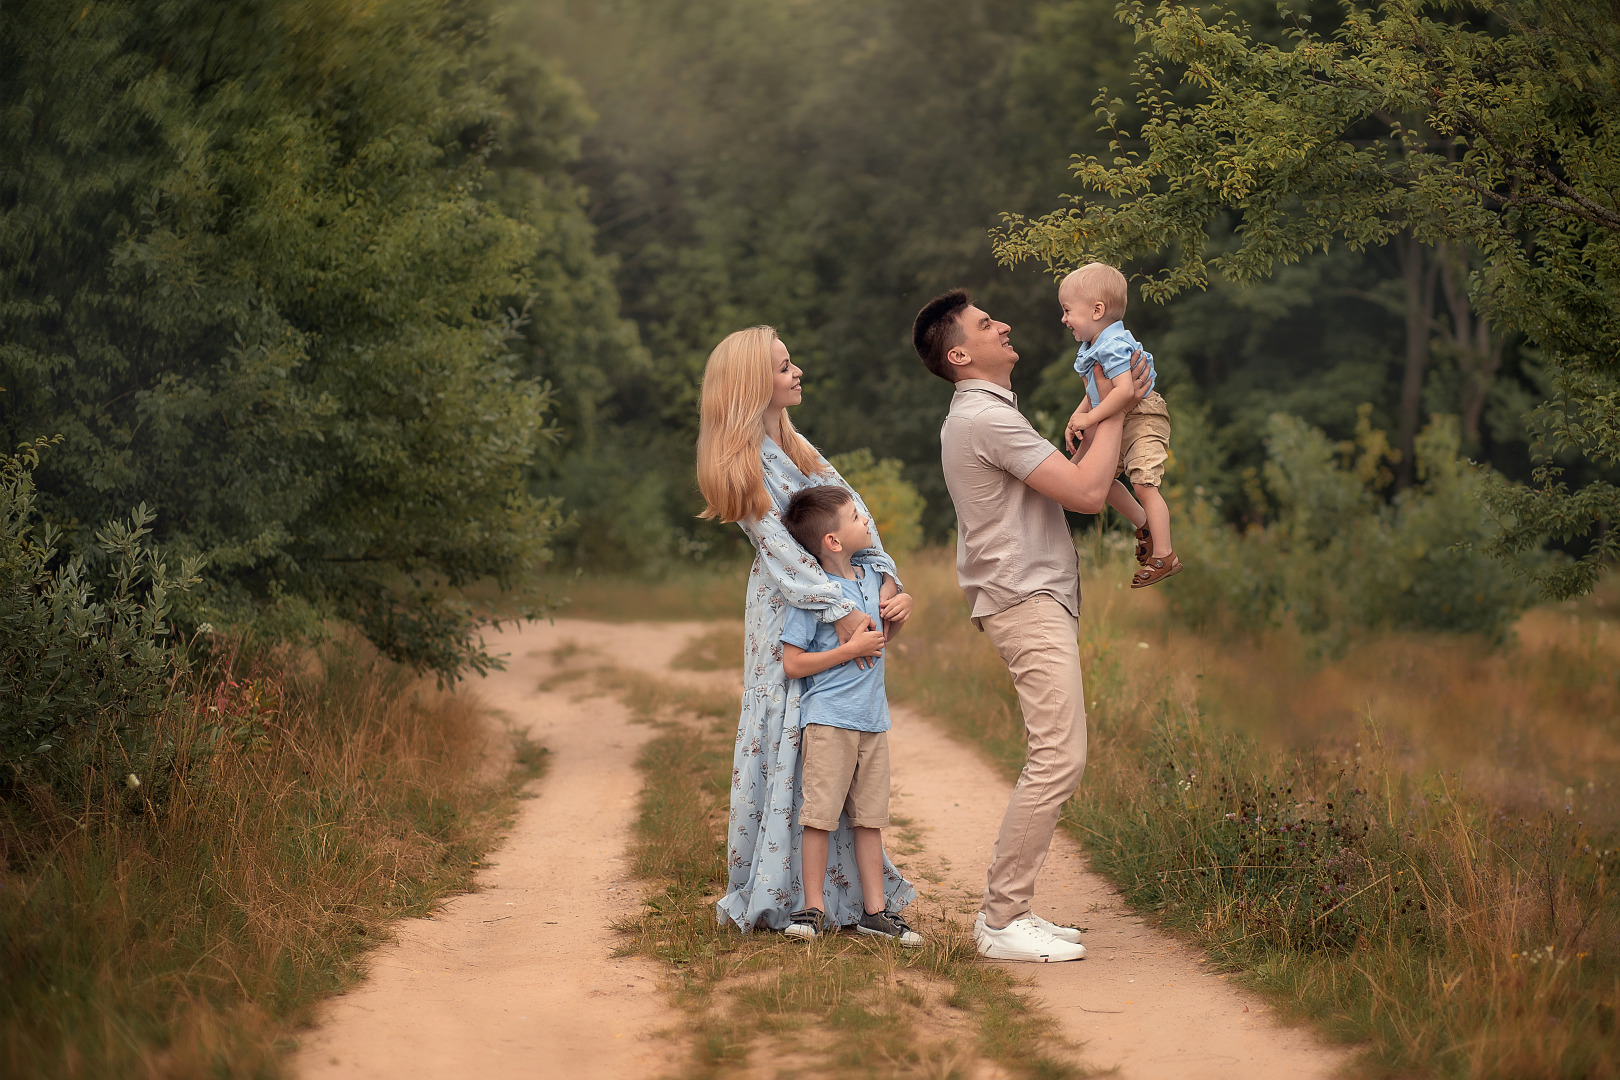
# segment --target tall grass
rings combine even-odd
[[[1165,597],[1127,593],[1128,568],[1112,549],[1088,546],[1082,641],[1092,732],[1090,763],[1081,792],[1065,810],[1065,821],[1134,904],[1193,937],[1287,1011],[1314,1018],[1338,1037],[1362,1042],[1368,1074],[1488,1077],[1611,1077],[1620,1073],[1620,906],[1614,890],[1620,842],[1611,764],[1619,755],[1620,635],[1592,609],[1531,612],[1507,648],[1470,638],[1370,633],[1327,661],[1284,632],[1248,637],[1190,635],[1165,617]],[[890,693],[916,701],[1012,770],[1023,760],[1023,730],[1006,670],[967,619],[947,553],[925,551],[905,569],[919,608],[890,668]]]
[[[12,1077],[278,1076],[280,1055],[316,1000],[356,979],[364,951],[381,940],[391,917],[426,914],[439,897],[467,886],[477,858],[510,808],[516,783],[539,769],[539,749],[520,743],[517,763],[506,735],[490,730],[475,697],[433,690],[353,642],[338,642],[317,656],[287,654],[248,664],[226,658],[219,681],[165,714],[145,756],[101,763],[111,782],[86,781],[97,796],[69,806],[41,787],[0,804],[0,1072]]]

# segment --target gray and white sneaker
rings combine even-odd
[[[814,940],[820,936],[823,928],[824,914],[820,909],[808,908],[791,914],[789,924],[782,932],[787,936],[810,940]]]
[[[1043,930],[1032,917],[1015,920],[1003,929],[991,929],[980,914],[975,923],[974,934],[979,953],[986,958],[1027,962],[1060,962],[1078,960],[1085,956],[1086,951],[1083,945],[1062,940]]]
[[[924,944],[924,939],[909,926],[898,913],[886,910],[878,913],[864,913],[861,919],[856,925],[857,931],[862,934],[887,938],[907,947],[917,947]]]

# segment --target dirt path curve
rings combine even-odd
[[[1087,870],[1078,843],[1060,831],[1038,882],[1037,912],[1050,919],[1085,928],[1086,959],[1066,964],[1007,964],[1034,980],[1038,999],[1059,1022],[1066,1039],[1081,1045],[1084,1063],[1097,1069],[1117,1068],[1121,1080],[1311,1080],[1333,1076],[1349,1055],[1321,1044],[1307,1030],[1278,1026],[1261,1000],[1209,973],[1198,951],[1148,926],[1130,912],[1109,883]],[[914,709],[895,708],[891,742],[893,812],[912,820],[924,851],[897,860],[918,885],[924,907],[970,921],[981,901],[986,864],[1012,787],[972,749],[956,742]]]
[[[541,1075],[638,1080],[677,1071],[682,1061],[678,1042],[658,1035],[682,1022],[658,988],[663,970],[647,960],[609,956],[618,941],[610,922],[637,909],[641,899],[625,858],[640,783],[633,759],[653,729],[632,722],[625,708],[572,682],[542,691],[559,646],[595,651],[605,661],[689,684],[737,678],[671,671],[668,665],[702,624],[609,624],[562,620],[507,630],[495,644],[510,666],[476,687],[488,702],[552,752],[547,773],[478,881],[481,891],[452,899],[433,918],[400,923],[395,941],[372,954],[367,982],[332,1002],[291,1063],[304,1080],[413,1077],[492,1079]],[[1123,1080],[1327,1077],[1342,1063],[1344,1052],[1323,1048],[1305,1031],[1276,1026],[1259,999],[1204,973],[1198,954],[1133,917],[1104,881],[1086,871],[1077,844],[1060,834],[1040,880],[1041,913],[1088,927],[1086,960],[1069,964],[1017,966],[1091,1067],[1117,1068]],[[892,739],[896,813],[912,819],[923,850],[897,859],[923,892],[923,906],[965,921],[978,909],[983,870],[1011,786],[977,755],[910,709],[896,708]]]
[[[633,763],[639,747],[654,733],[615,702],[598,696],[577,700],[578,682],[548,693],[538,688],[553,668],[551,651],[566,643],[601,651],[605,660],[666,675],[669,661],[702,626],[694,624],[612,625],[570,621],[510,628],[491,644],[509,655],[508,668],[474,686],[482,697],[551,752],[548,770],[478,881],[481,891],[454,898],[430,919],[407,920],[396,927],[396,940],[372,953],[368,980],[331,1003],[292,1061],[295,1074],[308,1080],[417,1077],[497,1079],[548,1075],[619,1080],[673,1072],[678,1052],[653,1032],[678,1025],[678,1015],[659,990],[660,966],[639,958],[609,958],[618,940],[609,923],[639,909],[640,896],[625,857],[641,779]]]

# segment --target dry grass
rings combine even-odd
[[[646,778],[633,856],[638,874],[650,882],[652,894],[642,915],[624,924],[625,950],[668,963],[689,1022],[688,1077],[791,1076],[969,1078],[989,1073],[1058,1079],[1086,1075],[1054,1038],[1051,1022],[1031,1006],[1009,972],[979,963],[965,926],[942,918],[918,925],[929,943],[912,951],[850,933],[832,934],[810,944],[763,932],[746,935],[717,925],[714,906],[725,881],[725,835],[737,702],[734,690],[694,690],[618,670],[594,675],[660,730],[638,762]],[[713,657],[739,646],[734,628],[720,629],[688,652],[687,665],[713,671]]]
[[[1285,633],[1258,639],[1192,635],[1165,617],[1162,597],[1126,590],[1129,570],[1112,550],[1089,548],[1081,647],[1091,708],[1091,765],[1065,820],[1135,904],[1197,938],[1216,958],[1283,1005],[1366,1047],[1360,1063],[1370,1075],[1609,1077],[1620,1073],[1615,1011],[1620,991],[1620,909],[1613,887],[1620,837],[1612,763],[1620,752],[1620,635],[1607,616],[1615,602],[1603,594],[1583,606],[1530,612],[1513,644],[1499,650],[1473,639],[1382,635],[1361,640],[1336,660],[1313,659]],[[967,621],[947,553],[927,551],[904,568],[919,611],[890,664],[890,693],[917,701],[1012,770],[1022,759],[1022,731],[1006,670]]]
[[[0,971],[0,1073],[11,1076],[109,1077],[272,1076],[312,1003],[358,978],[364,951],[383,939],[389,919],[428,913],[439,898],[466,887],[478,857],[510,810],[519,782],[538,773],[544,751],[511,740],[490,728],[476,697],[438,692],[348,642],[319,656],[234,666],[216,687],[168,715],[150,753],[106,767],[115,780],[128,769],[142,777],[142,786],[91,784],[103,794],[84,805],[61,805],[44,791],[0,804]]]

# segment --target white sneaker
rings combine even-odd
[[[1081,931],[1077,928],[1055,924],[1031,912],[1028,918],[1034,922],[1041,930],[1059,940],[1075,944],[1081,944]],[[983,912],[979,912],[976,916],[975,925],[975,938],[977,938],[979,928],[984,925],[985,919]]]
[[[1030,962],[1058,962],[1078,960],[1085,956],[1086,950],[1082,945],[1061,940],[1041,928],[1034,918],[1017,919],[1000,930],[989,928],[981,912],[975,921],[974,934],[979,953],[986,958]]]
[[[1081,933],[1077,928],[1055,924],[1031,912],[1029,917],[1040,929],[1061,941],[1079,945],[1081,941]]]

